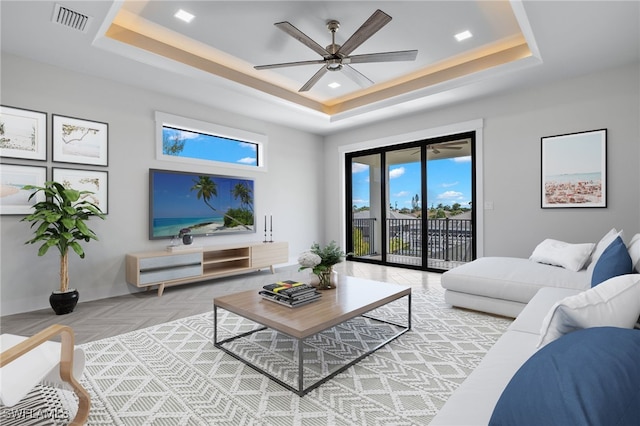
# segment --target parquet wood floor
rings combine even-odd
[[[249,289],[257,289],[266,284],[279,280],[289,279],[308,280],[309,272],[297,272],[297,266],[277,268],[275,275],[266,270],[238,276],[167,288],[162,297],[158,297],[156,291],[137,292],[132,294],[94,301],[80,302],[72,314],[56,316],[50,308],[42,310],[0,317],[0,332],[29,336],[53,324],[63,324],[71,326],[74,330],[77,344],[84,343],[114,336],[139,329],[210,311],[214,297]],[[343,262],[334,267],[340,273],[386,282],[393,282],[414,287],[440,286],[440,274],[352,262]],[[79,289],[81,298],[83,289]]]

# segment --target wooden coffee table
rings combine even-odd
[[[336,290],[322,291],[322,296],[318,301],[295,308],[286,307],[264,299],[258,295],[257,289],[214,298],[214,345],[290,390],[302,396],[411,329],[411,288],[409,287],[346,276],[339,276]],[[399,331],[362,354],[309,386],[304,386],[304,340],[358,316],[366,317],[375,322],[389,324],[399,329]],[[268,328],[296,339],[297,349],[297,389],[224,345]],[[224,309],[261,325],[262,327],[218,341],[218,308]],[[366,313],[403,297],[407,298],[407,316],[405,325],[366,315]]]

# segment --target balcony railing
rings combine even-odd
[[[468,219],[457,219],[446,218],[442,219],[427,219],[428,230],[426,243],[422,241],[422,219],[387,219],[387,253],[395,255],[422,258],[423,250],[427,250],[427,258],[455,262],[468,262],[472,260],[473,247],[472,234],[472,222]],[[354,235],[354,252],[358,256],[369,256],[376,255],[374,236],[374,229],[375,219],[354,219],[353,224],[354,231],[361,234],[358,236]]]
[[[377,254],[375,248],[375,229],[374,227],[376,219],[374,218],[365,218],[363,219],[353,219],[353,225],[354,235],[353,242],[354,246],[352,251],[359,256],[369,256]]]

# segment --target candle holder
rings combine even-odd
[[[273,218],[271,214],[270,219],[270,238],[269,243],[273,243],[273,237],[272,239],[273,231]]]
[[[267,217],[265,214],[264,221],[264,238],[263,243],[267,243]]]

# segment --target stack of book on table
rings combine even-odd
[[[322,296],[315,288],[309,284],[290,280],[286,280],[263,286],[263,290],[259,290],[259,295],[268,300],[290,307],[295,307],[307,304],[316,301]]]

